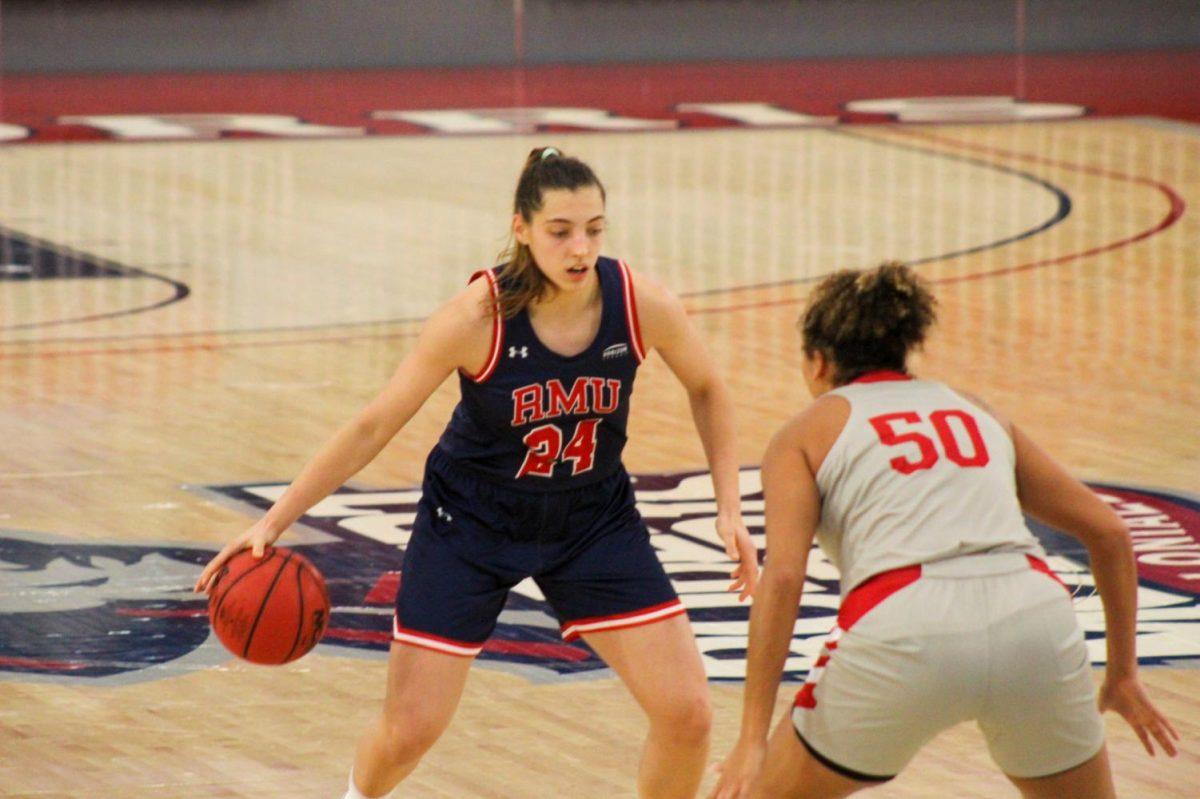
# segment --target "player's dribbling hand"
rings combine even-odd
[[[273,543],[280,536],[268,526],[264,517],[243,533],[230,541],[207,564],[198,579],[193,590],[197,593],[207,592],[211,586],[211,582],[222,566],[229,558],[243,549],[250,548],[255,558],[262,557],[266,547]]]
[[[1154,705],[1136,674],[1107,679],[1107,676],[1099,694],[1098,702],[1100,711],[1113,710],[1122,716],[1138,736],[1146,750],[1152,756],[1156,755],[1151,739],[1157,740],[1162,749],[1170,756],[1176,756],[1177,751],[1172,739],[1179,740],[1179,735],[1167,719]]]
[[[744,799],[749,796],[753,783],[761,768],[765,754],[765,742],[746,743],[740,740],[724,761],[715,767],[720,779],[707,799]]]
[[[717,532],[724,546],[727,556],[738,564],[730,573],[732,581],[727,590],[739,592],[739,601],[744,601],[752,595],[758,579],[758,552],[742,519],[740,513],[719,513],[716,523]]]

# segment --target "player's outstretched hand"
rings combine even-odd
[[[716,766],[719,780],[707,799],[744,799],[749,796],[752,785],[762,766],[766,748],[765,741],[746,743],[740,740],[724,761]]]
[[[255,558],[262,557],[266,547],[274,543],[280,535],[270,529],[264,517],[246,531],[229,542],[211,559],[202,572],[193,589],[197,593],[203,593],[208,591],[215,576],[226,561],[235,554],[243,549],[250,548]]]
[[[1173,740],[1179,740],[1179,735],[1168,720],[1154,705],[1137,675],[1133,674],[1105,680],[1099,694],[1099,711],[1113,710],[1121,715],[1136,733],[1146,750],[1151,756],[1155,755],[1152,739],[1169,755],[1173,757],[1178,753]]]
[[[739,592],[739,601],[744,601],[752,595],[758,579],[758,552],[742,519],[740,513],[718,514],[716,526],[719,537],[724,545],[727,556],[738,564],[729,574],[733,581],[727,590]]]

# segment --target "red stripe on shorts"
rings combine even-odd
[[[852,589],[840,606],[835,627],[827,639],[821,655],[811,668],[808,678],[796,695],[793,706],[809,709],[816,708],[815,689],[819,681],[821,672],[827,665],[842,633],[848,630],[872,609],[896,592],[919,579],[922,572],[921,565],[913,565],[876,574]]]
[[[1032,555],[1026,554],[1026,557],[1032,569],[1045,574],[1049,576],[1057,582],[1070,594],[1072,594],[1071,590],[1047,564],[1043,560]]]
[[[839,627],[844,631],[850,630],[852,626],[872,609],[894,593],[919,579],[922,571],[920,564],[899,568],[876,574],[854,588],[848,595],[839,608],[837,618]]]

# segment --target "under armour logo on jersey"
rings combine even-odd
[[[510,346],[508,349],[508,358],[515,358],[519,356],[522,358],[526,358],[528,354],[528,346]]]
[[[451,514],[445,511],[442,506],[438,506],[435,511],[438,518],[442,520],[447,523],[449,523],[453,521]]]

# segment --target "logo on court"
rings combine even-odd
[[[210,634],[204,598],[191,594],[191,584],[217,547],[84,542],[50,534],[0,530],[0,679],[123,683],[176,675],[231,662],[229,656]],[[316,651],[326,655],[355,653],[384,658],[391,641],[392,609],[420,491],[410,488],[380,491],[341,490],[314,506],[282,542],[306,555],[326,576],[333,607],[328,632]],[[715,503],[708,473],[634,476],[639,506],[660,558],[686,606],[710,679],[739,679],[744,675],[749,609],[725,591],[730,565],[714,540]],[[1139,571],[1138,644],[1142,664],[1200,661],[1200,501],[1172,493],[1096,484],[1093,488],[1130,526]],[[570,679],[605,668],[584,642],[563,642],[558,623],[532,580],[513,589],[495,632],[479,657],[481,665],[515,671],[535,680]],[[802,680],[812,666],[835,619],[839,599],[836,569],[814,548],[802,604],[785,670],[789,679]],[[1094,663],[1102,663],[1105,652],[1103,613],[1083,547],[1074,539],[1030,522],[1046,549],[1049,563],[1076,595],[1076,608]],[[283,494],[286,484],[220,486],[201,489],[206,495],[257,515]],[[763,504],[758,469],[744,469],[740,475],[745,520],[762,547]]]

